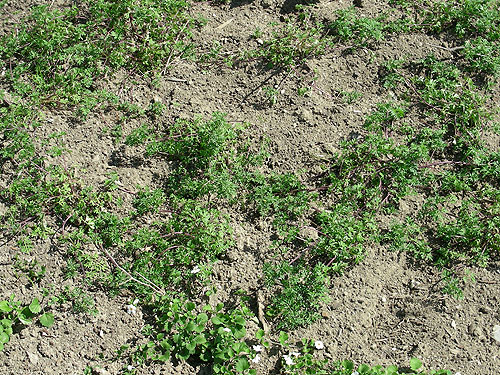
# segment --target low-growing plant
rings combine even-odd
[[[383,21],[385,17],[383,16],[377,19],[366,17],[358,17],[356,9],[352,7],[345,10],[340,10],[336,12],[336,19],[327,26],[328,35],[332,38],[334,42],[352,43],[352,47],[365,47],[384,38],[384,25]]]
[[[133,204],[136,211],[137,215],[143,215],[149,212],[158,212],[159,208],[165,203],[166,199],[165,195],[162,190],[156,189],[152,191],[147,187],[144,189],[139,191],[136,196]]]
[[[237,147],[236,142],[242,131],[242,127],[230,124],[222,113],[214,113],[211,120],[205,121],[200,118],[193,120],[180,120],[162,129],[154,129],[144,125],[133,131],[126,139],[126,144],[133,146],[145,143],[147,155],[156,155],[175,162],[174,171],[167,177],[164,190],[168,195],[172,194],[188,198],[195,198],[211,194],[230,199],[235,197],[249,166],[259,163],[262,158],[259,154],[252,156],[243,149]]]
[[[326,31],[323,24],[313,20],[311,14],[306,11],[302,11],[297,17],[290,18],[283,29],[272,33],[272,38],[268,40],[264,40],[262,46],[257,50],[251,51],[247,53],[249,58],[262,58],[267,63],[268,67],[280,69],[288,71],[294,70],[303,65],[308,59],[323,55],[330,43],[326,37]]]
[[[329,279],[327,275],[328,268],[321,265],[317,265],[313,268],[306,267],[302,265],[291,265],[287,263],[281,263],[276,265],[266,264],[264,266],[265,283],[268,287],[277,286],[279,290],[272,299],[266,313],[270,317],[276,322],[275,326],[277,330],[292,330],[298,327],[307,326],[317,320],[320,316],[319,312],[321,303],[327,300],[327,290]]]
[[[14,268],[18,270],[24,274],[31,284],[39,284],[44,277],[46,272],[46,266],[42,265],[35,259],[24,259],[16,255],[16,260],[14,263]]]
[[[206,304],[200,312],[194,303],[176,299],[165,298],[154,308],[158,318],[154,326],[146,327],[145,330],[151,340],[140,348],[140,360],[168,361],[172,356],[180,360],[195,361],[208,364],[215,374],[256,374],[255,370],[250,368],[249,359],[257,354],[245,343],[246,331],[246,320],[252,315],[249,309],[245,307],[228,311],[225,311],[223,303],[213,307]]]
[[[25,306],[19,301],[16,300],[14,295],[11,295],[8,300],[0,300],[0,351],[2,351],[6,343],[8,343],[13,333],[14,326],[18,324],[25,325],[25,326],[33,323],[34,319],[38,317],[38,322],[45,327],[50,328],[54,322],[54,317],[51,312],[43,312],[44,308],[42,308],[38,299],[35,297],[29,305]],[[43,314],[39,316],[42,311]]]
[[[295,174],[280,174],[274,173],[269,175],[265,175],[260,173],[255,173],[250,175],[246,185],[249,186],[247,196],[247,202],[262,217],[269,216],[273,216],[273,223],[279,234],[289,237],[294,237],[297,231],[297,227],[293,224],[309,210],[311,203],[314,199],[315,193],[307,188],[299,179]]]
[[[363,364],[356,367],[354,363],[348,360],[340,361],[329,361],[325,359],[319,359],[315,356],[316,352],[320,351],[324,349],[324,345],[322,341],[309,339],[302,339],[300,345],[296,345],[294,350],[289,348],[288,354],[282,355],[281,362],[282,374],[293,375],[452,375],[451,371],[447,370],[441,370],[419,371],[422,366],[422,362],[417,358],[410,358],[408,370],[401,370],[395,365],[385,367],[378,365],[373,367]],[[281,335],[279,340],[284,339],[282,346],[289,347],[287,335]]]
[[[126,242],[124,247],[127,252],[134,255],[134,260],[129,268],[130,272],[140,274],[155,284],[169,289],[173,286],[184,282],[188,293],[190,280],[195,274],[193,270],[205,263],[210,263],[225,253],[233,243],[231,234],[232,232],[227,220],[218,210],[204,208],[199,202],[186,200],[177,202],[171,209],[171,218],[166,220],[158,221],[140,229]],[[134,285],[134,289],[141,286]]]
[[[22,98],[29,98],[35,103],[50,106],[77,107],[77,112],[84,120],[98,104],[108,101],[109,94],[97,89],[96,81],[122,68],[151,77],[158,75],[160,70],[164,72],[178,59],[186,59],[194,56],[193,45],[191,41],[192,30],[200,25],[200,21],[193,18],[188,14],[189,3],[183,0],[143,0],[139,1],[129,0],[118,2],[107,0],[78,2],[62,10],[54,9],[47,5],[35,6],[15,31],[2,37],[0,51],[0,68],[8,63],[9,73],[3,77],[9,81],[15,94]]]
[[[309,245],[310,256],[313,261],[318,261],[325,265],[328,271],[336,273],[341,273],[348,267],[359,263],[365,256],[365,248],[374,238],[377,232],[377,228],[373,221],[373,218],[370,212],[356,213],[355,206],[344,203],[339,203],[330,209],[318,212],[314,218],[315,229],[318,233],[318,239]]]
[[[51,296],[50,303],[51,305],[55,305],[62,306],[63,304],[70,303],[72,311],[77,314],[84,314],[97,315],[98,311],[95,306],[95,302],[94,298],[79,287],[75,287],[65,286],[62,291]]]
[[[267,87],[267,86],[262,88],[266,98],[267,103],[268,101],[273,107],[278,101],[279,93],[278,89],[271,87]]]

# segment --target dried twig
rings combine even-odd
[[[261,290],[257,290],[257,299],[258,313],[258,317],[263,329],[266,334],[269,332],[269,327],[264,315],[264,298]]]
[[[130,278],[130,280],[134,281],[141,285],[145,286],[153,290],[157,293],[162,295],[166,295],[163,289],[159,287],[143,276],[143,275],[139,274],[140,276],[144,281],[139,280],[133,276],[116,262],[116,261],[111,255],[101,244],[95,246],[102,251],[115,267],[125,274]]]
[[[439,48],[447,51],[452,52],[466,48],[464,47],[466,46],[461,46],[453,47],[451,48],[437,45],[431,44],[429,45],[436,48]]]

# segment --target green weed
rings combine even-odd
[[[326,32],[324,25],[319,22],[313,21],[311,16],[308,12],[303,12],[296,18],[289,19],[283,29],[278,31],[274,32],[271,39],[263,41],[262,47],[257,50],[249,52],[247,57],[263,59],[269,67],[288,71],[296,69],[305,63],[308,59],[323,55],[328,47],[329,41],[325,38]]]
[[[284,263],[276,265],[264,264],[265,283],[270,287],[276,285],[281,289],[273,298],[267,309],[267,315],[273,319],[276,323],[275,327],[278,331],[282,329],[291,330],[303,326],[308,326],[319,318],[320,303],[326,300],[328,280],[327,272],[327,268],[318,265],[312,269],[302,266],[295,266]]]
[[[182,360],[200,361],[204,363],[210,363],[214,373],[225,374],[256,374],[255,370],[250,368],[249,358],[255,356],[255,352],[248,346],[244,340],[246,336],[246,321],[251,315],[250,311],[245,307],[224,312],[224,304],[219,304],[215,307],[206,304],[201,311],[197,311],[195,303],[169,298],[156,305],[155,310],[158,317],[154,327],[146,327],[146,331],[152,339],[140,348],[140,361],[150,360],[159,361],[166,361],[173,357]]]
[[[4,350],[4,345],[9,342],[10,338],[13,333],[14,326],[20,324],[26,326],[33,323],[34,319],[45,309],[41,307],[39,300],[37,298],[33,298],[32,302],[28,306],[23,306],[21,302],[15,300],[15,296],[13,295],[7,300],[0,300],[0,351]],[[52,313],[48,312],[45,312],[39,316],[38,321],[45,327],[50,328],[54,322],[54,317]]]
[[[131,254],[135,254],[135,258],[130,267],[130,272],[142,275],[157,285],[170,288],[184,282],[186,287],[185,291],[189,291],[189,281],[197,273],[192,271],[204,264],[209,264],[225,253],[232,244],[231,230],[227,221],[217,210],[204,208],[201,204],[195,201],[179,201],[171,208],[172,216],[169,220],[157,221],[146,227],[140,228],[124,245],[124,249]],[[134,288],[141,287],[135,284]]]

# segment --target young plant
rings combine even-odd
[[[215,307],[208,305],[204,306],[202,311],[197,311],[195,303],[176,299],[164,298],[155,309],[158,319],[153,327],[147,327],[146,331],[152,340],[141,347],[141,360],[167,361],[172,357],[187,361],[200,361],[211,366],[214,373],[226,375],[239,374],[256,374],[255,370],[250,368],[249,358],[255,357],[256,352],[248,346],[244,340],[246,336],[246,321],[251,315],[250,310],[245,307],[224,312],[224,304],[219,304]]]
[[[304,64],[308,59],[323,55],[327,49],[328,41],[325,37],[326,33],[324,25],[319,22],[313,21],[311,14],[304,11],[296,18],[289,19],[283,29],[272,33],[272,38],[263,42],[262,46],[257,50],[249,52],[249,57],[257,57],[261,58],[266,62],[268,67],[288,71],[295,70]]]
[[[12,295],[8,300],[0,300],[0,351],[2,351],[6,343],[8,343],[13,333],[14,326],[19,324],[24,325],[32,324],[34,320],[43,310],[38,299],[34,297],[30,304],[24,307],[21,302],[15,300],[15,296]],[[52,313],[48,312],[44,312],[37,320],[45,327],[50,328],[54,322],[54,317]]]
[[[273,298],[265,313],[276,322],[276,329],[292,330],[302,326],[308,326],[319,318],[320,303],[326,300],[328,283],[327,268],[323,266],[318,265],[312,269],[299,265],[294,266],[286,263],[282,263],[277,265],[265,264],[264,272],[265,278],[265,282],[268,287],[277,286],[279,290]]]

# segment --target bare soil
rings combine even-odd
[[[275,172],[303,172],[304,177],[321,171],[322,164],[340,147],[340,142],[363,133],[362,125],[366,116],[383,100],[378,79],[378,66],[388,59],[403,58],[415,59],[434,53],[438,57],[446,57],[450,53],[434,46],[446,46],[446,41],[422,33],[390,38],[369,49],[361,49],[349,54],[334,50],[307,63],[304,73],[316,76],[310,95],[304,97],[297,95],[299,81],[278,75],[265,81],[274,73],[257,64],[232,67],[222,66],[200,66],[193,62],[176,61],[156,88],[141,81],[123,86],[121,77],[101,84],[131,102],[146,108],[151,101],[160,101],[168,107],[167,116],[172,119],[179,117],[208,116],[215,111],[227,113],[229,120],[249,123],[248,137],[257,143],[266,136],[270,141],[271,158],[266,167]],[[330,301],[322,306],[322,319],[309,327],[290,333],[292,341],[306,337],[321,340],[325,343],[324,357],[330,359],[350,359],[358,363],[406,366],[412,357],[419,357],[427,368],[449,368],[455,375],[497,375],[500,370],[500,348],[492,337],[493,326],[500,323],[500,263],[493,264],[485,269],[473,269],[477,282],[468,284],[463,301],[442,294],[439,287],[440,273],[433,268],[415,261],[404,253],[394,253],[378,245],[367,249],[367,258],[340,277],[333,278],[330,290]],[[13,336],[0,355],[0,374],[82,374],[87,366],[102,367],[102,374],[119,374],[124,362],[112,359],[121,345],[142,343],[140,329],[147,323],[140,306],[136,315],[127,314],[125,307],[134,297],[126,294],[111,296],[101,290],[91,290],[98,311],[96,315],[74,313],[70,305],[64,305],[56,313],[56,324],[49,330],[33,324]],[[63,158],[68,168],[75,167],[79,176],[90,186],[105,180],[109,172],[117,172],[124,189],[135,190],[137,186],[159,186],[169,167],[160,160],[143,158],[137,151],[115,141],[108,130],[120,120],[117,113],[92,114],[87,121],[77,121],[72,113],[54,110],[47,113],[40,135],[64,130],[63,144],[72,151]],[[195,36],[195,43],[209,47],[213,41],[219,41],[228,52],[257,47],[257,41],[251,37],[256,28],[269,34],[272,22],[281,23],[291,1],[253,1],[234,1],[229,5],[212,5],[208,2],[195,2],[191,11],[206,18],[208,22]],[[229,301],[237,289],[245,289],[254,297],[261,284],[263,260],[267,258],[272,234],[270,222],[250,222],[236,212],[230,212],[236,244],[225,258],[215,264],[212,282],[219,292],[211,297],[215,301]],[[31,255],[18,255],[18,250],[12,243],[2,246],[0,253],[0,297],[6,298],[12,294],[27,303],[40,292],[40,288],[31,286],[24,276],[16,275],[16,256],[36,260],[48,268],[40,286],[61,289],[66,285],[73,286],[73,280],[65,280],[62,268],[66,263],[63,250],[49,239],[38,244]],[[3,31],[10,29],[30,7],[41,2],[8,1],[8,13],[2,13]],[[207,371],[182,364],[155,365],[140,369],[139,374],[192,374]],[[314,13],[328,19],[334,10],[351,6],[349,0],[321,1],[315,5]],[[279,356],[273,352],[265,353],[257,368],[258,374],[275,374]],[[377,15],[389,7],[387,1],[365,2],[361,12],[367,15]],[[262,84],[276,87],[280,92],[276,105],[265,104]],[[418,208],[419,201],[408,199],[402,203],[400,218]],[[338,94],[344,91],[362,93],[362,97],[349,105]],[[127,134],[140,124],[133,121],[123,124],[123,133]],[[491,147],[499,148],[498,139],[491,139]],[[122,198],[131,201],[125,192]],[[62,2],[52,6],[69,5]]]

